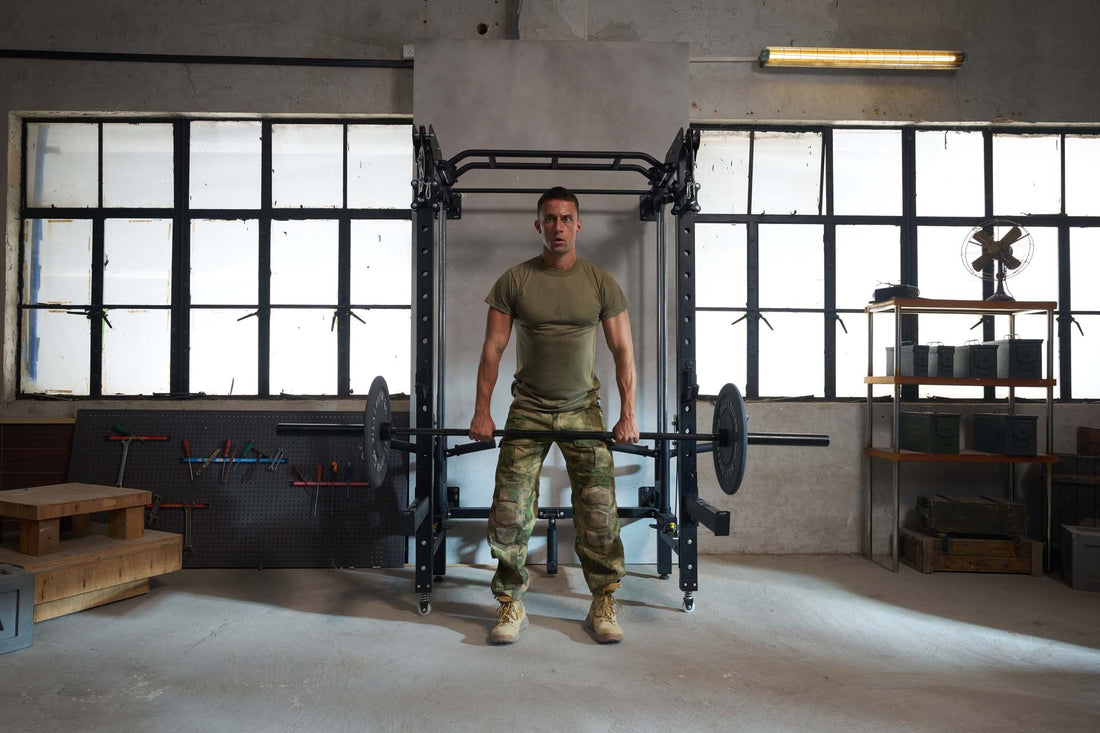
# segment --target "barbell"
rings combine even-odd
[[[697,447],[697,452],[712,452],[714,467],[719,486],[726,494],[733,495],[739,488],[745,473],[747,445],[829,446],[829,435],[805,433],[748,433],[744,399],[735,385],[727,382],[720,391],[715,404],[711,433],[669,432],[640,432],[640,439],[695,442],[710,441],[711,445]],[[363,423],[278,423],[275,430],[279,434],[315,434],[319,433],[362,434],[368,481],[371,486],[380,486],[385,480],[389,465],[390,440],[395,436],[467,436],[469,430],[453,428],[399,428],[393,426],[388,388],[383,376],[376,376],[368,391]],[[493,431],[493,437],[568,440],[591,439],[613,441],[613,433],[600,431],[549,431],[504,429]]]

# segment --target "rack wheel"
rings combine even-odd
[[[419,614],[422,615],[428,615],[431,611],[431,606],[428,594],[425,594],[420,597],[418,606]]]
[[[682,604],[682,610],[686,613],[694,613],[695,607],[694,599],[691,593],[685,593],[684,598]]]

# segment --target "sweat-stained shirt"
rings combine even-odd
[[[596,402],[601,384],[594,372],[596,329],[598,324],[627,310],[629,303],[621,288],[610,274],[580,257],[570,270],[560,270],[549,267],[537,256],[510,269],[497,280],[485,300],[489,306],[512,317],[516,333],[517,364],[511,391],[516,405],[551,412],[560,412],[582,408]]]

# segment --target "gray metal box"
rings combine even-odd
[[[1029,339],[1013,338],[989,342],[997,346],[997,378],[1026,379],[1042,379],[1042,339]]]
[[[956,347],[954,354],[954,377],[983,378],[995,378],[997,374],[997,355],[998,349],[996,344],[966,344]]]
[[[925,376],[928,372],[929,348],[927,345],[903,344],[901,347],[899,376]],[[894,362],[895,358],[894,347],[886,347],[886,376],[894,376]]]
[[[34,574],[8,564],[0,563],[0,654],[32,646],[34,610],[33,606],[34,592]]]
[[[950,377],[954,376],[954,355],[955,347],[951,346],[935,344],[929,346],[928,363],[928,376],[933,377]]]
[[[1006,455],[1035,455],[1037,451],[1037,417],[1033,415],[1014,415],[994,413],[976,413],[973,417],[973,437],[972,448],[978,451]]]
[[[1074,525],[1062,525],[1061,560],[1061,574],[1074,590],[1100,591],[1100,528]]]

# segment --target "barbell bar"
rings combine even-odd
[[[729,496],[737,492],[744,475],[747,445],[812,446],[829,446],[829,435],[806,433],[748,433],[744,400],[736,386],[728,383],[720,390],[715,405],[711,433],[641,432],[640,439],[696,442],[710,441],[716,475],[720,488]],[[373,381],[368,392],[363,423],[278,423],[275,430],[279,434],[362,434],[368,481],[373,486],[380,486],[385,480],[389,465],[390,440],[395,436],[467,436],[468,430],[452,428],[398,428],[393,426],[388,387],[383,377],[378,376]],[[503,429],[493,431],[493,437],[573,440],[584,439],[613,440],[613,433],[602,431],[548,431]]]

